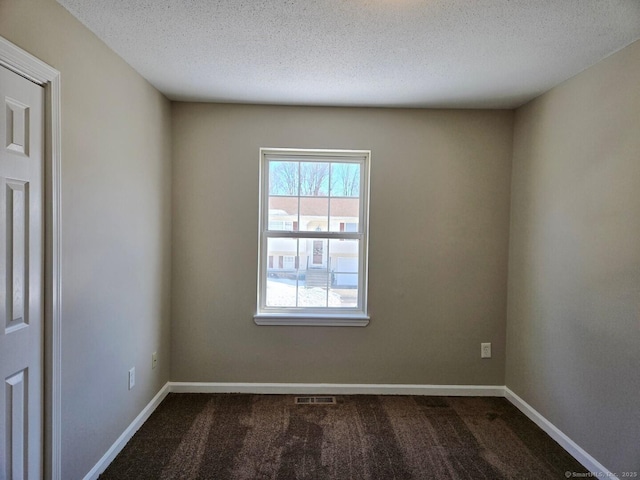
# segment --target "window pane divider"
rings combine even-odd
[[[286,231],[265,231],[263,236],[270,238],[291,238],[295,239],[299,238],[320,239],[353,239],[358,240],[363,238],[365,234],[354,232],[334,232],[300,231],[294,231],[290,232]]]

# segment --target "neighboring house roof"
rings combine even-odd
[[[300,216],[327,216],[328,212],[328,206],[330,200],[330,211],[332,217],[359,217],[359,198],[335,197],[330,198],[324,197],[300,197]],[[272,214],[293,215],[297,215],[298,211],[298,197],[288,196],[269,196],[269,212]]]

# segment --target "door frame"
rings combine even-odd
[[[61,480],[61,322],[62,314],[61,291],[62,282],[61,273],[61,99],[60,72],[0,36],[0,65],[42,86],[45,91],[44,117],[45,121],[44,143],[45,149],[43,172],[44,176],[44,281],[43,287],[44,303],[43,318],[44,322],[44,365],[43,454],[44,476],[53,480]]]

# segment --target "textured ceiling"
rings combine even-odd
[[[156,87],[173,100],[312,105],[439,107],[468,108],[512,108],[525,102],[640,38],[640,0],[220,0],[57,0]]]

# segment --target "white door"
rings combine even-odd
[[[43,345],[43,301],[42,296],[43,270],[43,141],[44,123],[43,118],[44,92],[43,88],[0,66],[0,383],[0,480],[42,479]]]

